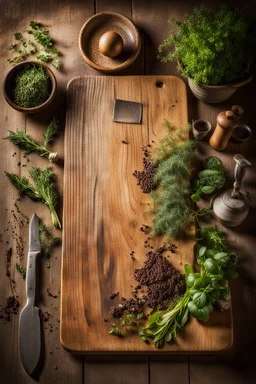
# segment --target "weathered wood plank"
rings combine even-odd
[[[116,384],[138,383],[139,384],[148,384],[149,382],[148,357],[136,356],[131,357],[123,356],[117,356],[113,357],[109,356],[105,356],[103,357],[94,357],[86,358],[85,363],[84,375],[85,374],[84,384],[107,384],[111,383]]]
[[[81,73],[90,73],[94,72],[84,62],[79,52],[78,45],[78,37],[80,29],[87,18],[93,14],[94,8],[94,1],[72,3],[68,1],[52,2],[41,2],[36,0],[28,6],[18,1],[9,1],[4,4],[5,18],[1,18],[1,34],[0,38],[1,50],[5,54],[2,58],[4,63],[10,53],[7,49],[8,45],[13,42],[13,33],[27,28],[30,20],[37,20],[46,26],[62,54],[61,59],[63,66],[60,72],[56,73],[58,84],[58,94],[52,106],[41,114],[26,117],[11,109],[5,102],[1,92],[1,137],[7,136],[7,130],[25,129],[34,138],[42,141],[42,131],[53,115],[60,119],[60,132],[54,146],[63,157],[63,135],[65,115],[65,90],[68,79]],[[61,248],[59,247],[52,255],[50,260],[41,259],[39,267],[40,277],[38,296],[38,305],[43,312],[49,312],[50,318],[48,322],[42,322],[44,346],[42,371],[40,377],[40,382],[68,382],[74,379],[79,383],[83,381],[83,367],[82,358],[75,358],[60,347],[59,334],[60,267],[61,261]],[[28,239],[28,224],[20,227],[16,224],[14,239],[5,230],[11,226],[14,220],[14,214],[18,216],[19,224],[22,218],[14,204],[17,193],[2,174],[3,170],[28,175],[28,169],[32,164],[40,167],[49,166],[48,161],[32,154],[27,158],[23,158],[18,149],[8,142],[1,141],[1,190],[7,192],[1,194],[1,228],[0,232],[3,236],[3,247],[1,247],[1,279],[7,282],[0,287],[1,298],[0,303],[4,304],[5,298],[11,294],[8,280],[5,276],[6,266],[6,249],[12,246],[13,252],[11,268],[12,278],[16,280],[16,292],[18,292],[21,308],[25,303],[25,285],[19,274],[15,269],[15,263],[19,262],[26,266]],[[1,383],[29,383],[34,381],[27,376],[22,367],[19,359],[17,342],[18,332],[18,316],[13,316],[12,321],[4,325],[2,319],[0,329],[1,346],[0,379]],[[29,217],[35,210],[52,232],[52,226],[48,209],[41,204],[34,203],[24,197],[18,204],[21,211]],[[58,188],[61,196],[63,172],[62,166],[54,166],[57,174]],[[21,236],[24,247],[24,255],[21,260],[16,253],[17,239]],[[10,68],[9,64],[4,64],[2,74]],[[48,292],[53,293],[57,298],[50,297]],[[51,268],[46,268],[48,263]],[[15,151],[16,155],[12,157]],[[22,163],[18,166],[18,162]]]
[[[171,356],[167,357],[161,357],[161,359],[158,357],[150,357],[150,383],[165,384],[166,382],[184,384],[188,384],[190,383],[189,379],[188,358],[187,356]]]

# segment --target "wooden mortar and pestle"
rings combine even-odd
[[[209,143],[211,147],[218,151],[224,150],[227,146],[230,138],[234,130],[238,125],[241,118],[244,112],[243,108],[238,105],[233,105],[231,110],[220,112],[217,116],[217,125],[213,134],[210,139]]]
[[[123,40],[122,38],[117,32],[113,31],[106,31],[101,37],[99,41],[99,51],[105,56],[112,58],[117,56],[122,52],[123,48]]]

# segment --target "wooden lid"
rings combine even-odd
[[[141,42],[140,35],[136,27],[131,20],[124,16],[116,13],[108,12],[103,12],[95,15],[86,22],[82,28],[79,37],[79,48],[86,63],[95,69],[102,72],[117,72],[127,67],[135,60],[139,53],[141,46]],[[102,35],[109,31],[117,32],[121,37],[123,41],[123,48],[121,53],[115,57],[108,57],[100,52],[99,47],[99,41]]]

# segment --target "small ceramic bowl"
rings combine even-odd
[[[102,72],[111,73],[123,70],[133,63],[140,51],[141,45],[141,38],[138,30],[132,21],[126,17],[117,13],[109,12],[101,12],[91,17],[83,26],[80,32],[79,39],[79,45],[80,51],[86,63],[93,68]],[[121,37],[123,43],[121,53],[114,57],[109,57],[105,55],[100,51],[99,44],[102,37],[107,32],[115,33]]]
[[[192,131],[194,136],[197,140],[201,140],[209,133],[211,129],[211,125],[209,121],[203,120],[195,120],[192,124]]]
[[[4,79],[3,86],[3,91],[5,99],[11,107],[20,112],[32,114],[39,112],[47,107],[51,103],[55,96],[57,87],[57,82],[55,76],[49,67],[44,64],[34,61],[28,61],[26,62],[22,62],[14,66],[7,74]],[[12,94],[13,92],[15,78],[18,71],[28,65],[40,66],[44,68],[48,75],[51,83],[51,92],[49,98],[45,102],[38,106],[30,108],[25,108],[18,105],[14,103]]]
[[[239,124],[234,130],[232,134],[232,138],[236,141],[241,143],[246,141],[249,140],[252,135],[252,133],[251,129],[248,125],[244,124]]]

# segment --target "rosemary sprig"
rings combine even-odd
[[[20,177],[17,175],[5,172],[6,175],[12,183],[18,190],[22,195],[28,196],[31,200],[36,201],[40,201],[46,205],[49,209],[51,213],[52,217],[53,226],[61,228],[61,224],[59,219],[55,208],[57,203],[57,194],[55,188],[54,179],[55,175],[52,170],[48,167],[42,170],[36,167],[32,167],[29,172],[31,179],[35,182],[35,187],[28,181],[26,177]]]

